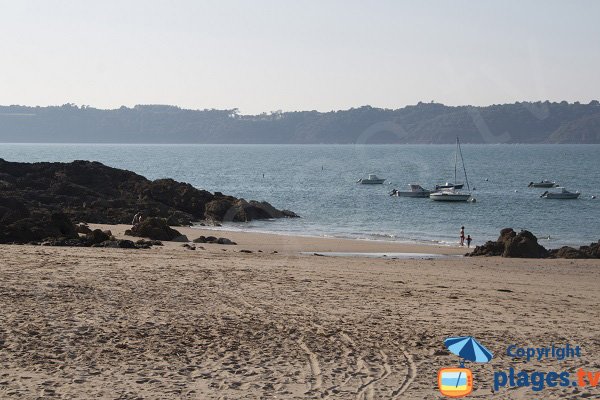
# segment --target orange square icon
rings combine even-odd
[[[472,370],[465,368],[441,368],[438,373],[438,388],[443,396],[456,398],[463,397],[471,393],[473,386]]]

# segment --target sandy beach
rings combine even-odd
[[[203,244],[193,251],[182,248],[179,242],[147,250],[134,250],[1,245],[0,275],[0,398],[223,399],[442,399],[437,388],[437,371],[443,367],[457,367],[460,359],[444,350],[443,340],[449,336],[473,335],[495,354],[493,361],[485,365],[473,365],[474,391],[468,398],[588,398],[600,396],[599,388],[553,387],[537,393],[530,388],[502,388],[493,393],[493,371],[522,370],[575,372],[579,367],[600,372],[600,260],[535,260],[457,257],[466,249],[367,241],[299,237],[177,228],[191,240],[202,234],[227,237],[239,243],[234,246]],[[509,345],[541,347],[552,345],[581,345],[581,357],[562,360],[516,361],[505,353]],[[401,252],[449,255],[431,259],[399,259],[315,256],[309,253],[330,252]],[[104,226],[120,237],[127,226]]]

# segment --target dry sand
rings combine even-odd
[[[149,250],[0,246],[0,398],[227,399],[441,399],[437,389],[437,369],[458,366],[458,357],[444,353],[443,339],[448,336],[474,335],[496,355],[490,364],[473,366],[475,390],[468,398],[598,398],[600,389],[549,388],[535,394],[531,389],[504,389],[492,394],[492,372],[510,368],[547,371],[573,371],[579,367],[600,371],[600,260],[529,260],[451,257],[427,260],[396,260],[299,255],[297,251],[402,251],[450,254],[462,253],[464,249],[400,246],[396,244],[276,236],[210,231],[237,241],[237,246],[202,245],[204,250],[184,250],[179,243]],[[508,344],[543,346],[568,343],[582,346],[582,357],[575,360],[530,362],[514,361],[504,354]],[[239,249],[250,249],[254,253],[240,253]],[[110,227],[118,234],[123,227]],[[196,231],[186,233],[194,239]]]

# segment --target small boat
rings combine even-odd
[[[443,185],[436,185],[435,188],[436,190],[447,189],[452,189],[450,188],[458,189],[462,189],[464,185],[465,184],[455,184],[447,182]]]
[[[452,188],[447,189],[443,189],[432,193],[429,196],[431,200],[436,201],[456,202],[461,201],[468,201],[472,195],[468,192],[460,192],[459,190]]]
[[[392,195],[400,197],[424,198],[428,198],[432,191],[425,189],[417,184],[409,184],[410,190],[408,191],[400,191],[395,189],[392,193]]]
[[[557,187],[552,191],[546,191],[539,197],[550,199],[578,199],[581,194],[579,191],[573,192],[568,191],[565,187]]]
[[[383,184],[385,180],[384,178],[380,178],[378,177],[374,174],[370,174],[369,173],[368,178],[359,179],[357,182],[357,183],[366,184]]]
[[[528,187],[541,188],[552,188],[558,186],[554,181],[543,180],[539,182],[530,182],[528,186]]]
[[[454,180],[456,183],[458,158],[460,157],[468,191],[464,192],[459,191],[463,186],[463,184],[454,184],[446,183],[443,188],[436,186],[436,191],[429,195],[430,199],[434,201],[459,202],[460,201],[469,201],[471,198],[470,188],[463,157],[458,137],[457,136],[456,145],[454,176]]]

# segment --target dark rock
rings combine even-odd
[[[526,230],[524,230],[512,237],[512,235],[505,239],[504,244],[504,251],[502,255],[503,257],[516,258],[544,258],[548,256],[548,251],[542,246],[538,244],[537,239],[532,233]]]
[[[84,234],[88,234],[92,232],[88,225],[84,224],[79,224],[74,226],[77,233]]]
[[[91,245],[97,244],[110,240],[110,237],[111,236],[99,229],[95,229],[90,233],[86,235],[86,238],[87,242]]]
[[[173,242],[189,242],[189,240],[187,236],[185,235],[180,235],[172,239]]]
[[[205,213],[207,218],[219,221],[225,221],[246,222],[255,219],[266,219],[291,217],[298,217],[295,213],[288,211],[281,211],[276,209],[267,202],[247,201],[243,199],[238,199],[227,196],[225,197],[220,197],[207,203]]]
[[[90,223],[113,224],[129,224],[136,213],[142,211],[145,218],[158,217],[166,219],[168,225],[177,226],[190,225],[192,221],[204,220],[219,221],[225,220],[246,221],[259,218],[270,218],[293,217],[293,213],[276,209],[266,202],[247,201],[218,193],[213,194],[170,179],[149,180],[132,172],[109,167],[97,162],[77,161],[70,163],[22,163],[10,162],[0,159],[0,243],[21,243],[38,242],[48,237],[74,237],[79,232],[86,235],[91,233],[80,225],[77,229],[71,221],[84,221]]]
[[[150,240],[140,239],[135,242],[136,246],[163,246],[163,244],[161,241],[157,240]]]
[[[236,245],[237,243],[230,240],[231,239],[225,238],[218,238],[216,242],[217,244],[226,245]]]
[[[600,241],[592,243],[588,246],[581,246],[578,250],[572,247],[566,246],[557,249],[547,250],[542,246],[538,244],[536,236],[528,231],[524,230],[517,234],[512,228],[505,228],[501,230],[500,235],[496,242],[489,241],[481,246],[477,246],[471,253],[465,254],[468,256],[498,256],[509,257],[532,258],[560,258],[575,259],[600,258]]]
[[[181,246],[189,250],[196,250],[196,247],[193,245],[191,245],[187,243],[186,243]]]
[[[480,246],[476,246],[474,250],[470,253],[464,255],[471,256],[502,256],[504,249],[504,243],[499,242],[488,241],[484,245]]]
[[[600,240],[596,243],[592,243],[588,246],[582,246],[578,249],[572,248],[574,247],[564,246],[558,249],[554,249],[549,251],[549,256],[553,258],[580,259],[593,259],[600,258]]]
[[[239,251],[241,252],[239,253],[254,253],[250,250],[243,249]]]
[[[131,249],[142,248],[137,246],[136,245],[133,241],[129,240],[106,240],[105,242],[93,244],[91,247],[117,248],[130,249]]]
[[[496,242],[488,241],[484,245],[476,247],[468,256],[496,256],[522,258],[543,258],[548,257],[548,251],[542,246],[538,244],[537,239],[531,232],[524,230],[517,234],[512,228],[505,228],[501,230],[500,235]]]
[[[75,239],[79,237],[75,230],[75,226],[65,214],[59,213],[53,213],[43,210],[31,212],[27,218],[20,219],[14,222],[4,225],[0,223],[0,243],[28,243],[37,241],[41,241],[47,238],[71,238]]]
[[[159,240],[170,241],[178,237],[183,236],[177,230],[173,229],[167,224],[165,219],[152,217],[148,217],[132,227],[131,229],[126,231],[126,235],[132,236],[143,237],[155,240]]]
[[[195,243],[206,243],[207,241],[206,242],[206,237],[204,236],[200,236],[192,241]]]

